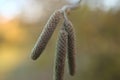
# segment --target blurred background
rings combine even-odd
[[[63,5],[73,3],[74,3],[78,0],[0,0],[0,80],[53,80],[53,71],[55,55],[55,50],[58,32],[60,27],[59,25],[49,42],[45,50],[38,60],[33,62],[30,58],[31,50],[33,48],[36,41],[40,34],[42,29],[46,23],[50,16],[56,9],[60,9]],[[76,51],[77,49],[76,58],[76,75],[72,77],[68,74],[67,62],[66,64],[65,71],[64,80],[120,80],[120,4],[120,0],[82,0],[81,4],[79,9],[72,11],[70,15],[69,14],[69,18],[73,23],[76,33]]]

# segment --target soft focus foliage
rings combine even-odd
[[[120,11],[115,12],[111,9],[110,11],[106,12],[105,12],[100,9],[92,10],[87,6],[83,5],[85,6],[80,7],[80,9],[74,11],[73,10],[69,16],[70,19],[73,23],[75,28],[76,34],[76,43],[77,55],[76,53],[77,69],[76,74],[74,77],[70,77],[66,71],[65,76],[65,80],[120,80],[120,28]],[[56,39],[57,41],[58,28],[55,32],[48,44],[46,48],[46,49],[38,60],[34,62],[29,58],[31,51],[31,50],[35,43],[39,35],[47,20],[52,12],[46,11],[47,14],[47,17],[35,23],[28,24],[17,18],[14,19],[6,23],[0,23],[0,75],[0,80],[52,80],[53,74],[54,59],[55,49]]]

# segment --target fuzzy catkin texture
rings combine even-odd
[[[67,35],[66,31],[61,29],[61,32],[60,30],[58,41],[56,51],[57,49],[56,53],[55,66],[54,80],[63,80],[64,74],[65,61],[67,49]]]
[[[32,58],[34,60],[36,60],[41,54],[45,48],[53,33],[57,25],[62,17],[61,18],[62,14],[60,10],[58,10],[54,12],[52,16],[51,14],[51,16],[47,23],[43,29],[41,34],[40,35],[40,36],[37,41],[32,51],[31,59]]]
[[[75,47],[75,34],[74,29],[72,24],[69,20],[65,20],[64,22],[64,26],[66,31],[68,34],[68,49],[67,56],[68,60],[69,72],[72,77],[75,73],[75,65],[76,67],[75,62],[75,52],[76,54],[75,50],[76,52]]]

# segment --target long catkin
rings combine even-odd
[[[32,58],[34,60],[36,60],[41,54],[45,48],[54,31],[61,18],[61,12],[62,11],[58,10],[54,12],[52,16],[51,14],[51,16],[47,23],[43,29],[41,34],[36,43],[32,51],[31,59]]]
[[[76,67],[75,62],[75,52],[76,54],[75,50],[76,52],[75,47],[75,36],[74,29],[72,24],[69,20],[65,20],[64,22],[64,26],[66,31],[68,34],[68,50],[67,54],[68,60],[69,72],[71,76],[72,74],[72,77],[75,73],[75,65]]]
[[[57,46],[56,51],[57,49],[56,54],[55,65],[55,69],[54,74],[55,72],[54,76],[54,80],[63,80],[64,73],[65,61],[67,50],[67,36],[68,38],[67,33],[65,30],[61,30],[59,34],[58,43],[57,41]]]

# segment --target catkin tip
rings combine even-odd
[[[31,55],[30,56],[30,58],[33,60],[37,60],[39,56],[38,54],[36,55],[33,51]]]

